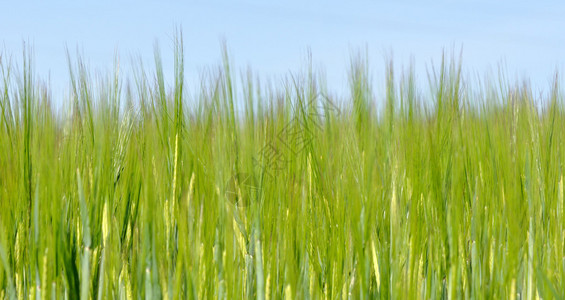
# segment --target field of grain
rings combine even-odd
[[[350,95],[338,100],[311,67],[272,84],[231,70],[227,53],[221,67],[204,79],[200,90],[188,96],[183,77],[183,48],[181,39],[176,42],[174,83],[166,84],[158,54],[154,74],[140,68],[132,78],[122,78],[118,70],[97,81],[80,60],[69,59],[71,79],[68,98],[52,99],[49,88],[35,77],[30,52],[25,53],[22,66],[2,59],[0,93],[0,298],[13,299],[156,299],[376,299],[504,299],[563,298],[565,289],[563,168],[565,161],[565,110],[559,78],[541,95],[522,83],[499,81],[475,83],[462,76],[460,60],[446,58],[430,71],[429,86],[424,91],[417,87],[412,69],[394,75],[392,63],[386,70],[369,70],[364,59],[353,59],[349,73]],[[385,91],[376,91],[369,75],[374,71],[387,73]],[[54,109],[56,101],[63,103],[62,109]]]

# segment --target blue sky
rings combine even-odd
[[[468,73],[481,75],[495,70],[503,63],[510,78],[529,78],[537,89],[545,89],[555,70],[563,70],[565,47],[565,4],[557,2],[493,1],[384,1],[376,3],[367,1],[346,2],[330,1],[316,1],[304,3],[300,1],[244,1],[240,2],[206,1],[177,2],[117,1],[75,2],[58,1],[0,3],[0,43],[3,52],[20,60],[23,40],[30,41],[34,49],[36,73],[43,78],[49,77],[54,90],[63,90],[68,82],[65,46],[73,53],[79,48],[91,70],[102,72],[111,71],[116,50],[120,57],[122,69],[130,70],[131,57],[141,57],[146,66],[153,66],[153,47],[156,41],[160,46],[167,73],[172,74],[173,37],[176,26],[182,26],[185,42],[186,74],[189,86],[196,86],[201,69],[221,63],[221,40],[225,39],[236,69],[252,68],[258,76],[275,78],[304,68],[307,56],[307,49],[311,49],[315,69],[325,69],[329,86],[337,91],[346,91],[347,71],[352,53],[367,49],[371,63],[371,70],[376,81],[383,78],[385,57],[393,56],[396,66],[408,65],[410,59],[414,58],[417,75],[421,80],[425,80],[426,69],[432,61],[438,63],[444,49],[449,52],[463,48],[463,66]]]

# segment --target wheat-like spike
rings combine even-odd
[[[178,146],[179,148],[178,142],[179,142],[178,138],[179,138],[177,133],[175,136],[175,147],[174,160],[173,181],[172,192],[172,196],[173,202],[175,198],[176,199],[177,178],[178,166]]]
[[[374,237],[371,242],[371,255],[372,253],[374,271],[376,280],[377,290],[380,290],[380,275],[378,259],[377,257],[375,244]]]
[[[109,226],[110,228],[109,221],[109,213],[108,202],[106,201],[105,200],[103,208],[102,227],[102,242],[103,246],[105,246],[107,242],[109,234]]]
[[[46,300],[47,298],[47,289],[48,269],[48,248],[46,248],[43,257],[43,270],[41,278],[41,287],[43,287],[42,297],[41,298],[42,300]]]
[[[268,273],[265,286],[265,298],[266,300],[270,300],[271,286],[271,273]]]

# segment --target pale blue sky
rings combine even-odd
[[[172,73],[172,39],[177,25],[182,27],[185,41],[186,73],[189,86],[195,86],[201,68],[219,64],[221,56],[221,40],[225,38],[236,69],[245,69],[248,65],[261,76],[268,77],[288,74],[305,66],[307,48],[311,49],[315,67],[323,67],[326,71],[329,85],[337,91],[346,91],[347,71],[351,55],[360,49],[367,49],[372,63],[371,69],[377,82],[384,72],[384,59],[392,52],[396,65],[407,65],[413,56],[418,76],[424,79],[426,68],[432,60],[438,62],[444,48],[449,51],[463,47],[463,66],[469,72],[486,73],[504,62],[511,77],[530,78],[537,88],[546,88],[555,70],[563,70],[565,59],[565,3],[556,1],[386,1],[377,3],[366,1],[317,1],[304,3],[300,1],[247,1],[237,2],[215,1],[177,2],[117,1],[75,2],[59,1],[13,2],[0,4],[0,42],[5,52],[20,60],[23,40],[29,40],[34,47],[36,73],[45,79],[49,73],[54,90],[62,90],[69,81],[64,47],[68,46],[72,53],[79,47],[92,70],[111,71],[116,49],[119,53],[124,71],[129,69],[131,55],[140,55],[146,66],[153,66],[153,44],[159,42],[167,73]]]

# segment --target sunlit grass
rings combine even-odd
[[[117,71],[97,83],[82,62],[69,58],[70,97],[51,100],[49,90],[35,78],[29,53],[24,54],[24,65],[18,68],[2,59],[0,139],[0,298],[108,299],[112,298],[329,299],[491,298],[500,299],[564,298],[565,287],[563,178],[565,113],[558,77],[541,100],[526,84],[493,82],[481,87],[465,81],[459,62],[446,60],[429,74],[430,93],[417,89],[413,70],[394,75],[392,63],[387,68],[383,110],[375,110],[376,96],[365,59],[353,59],[350,71],[350,97],[336,100],[311,68],[272,86],[248,76],[233,78],[227,53],[223,59],[223,67],[202,82],[202,89],[190,100],[183,83],[183,39],[176,39],[174,85],[167,87],[158,51],[155,75],[140,70],[130,82]],[[60,100],[67,109],[58,114],[51,104]]]

